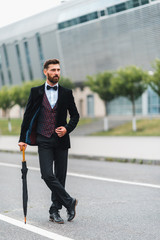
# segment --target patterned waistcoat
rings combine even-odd
[[[38,133],[46,137],[50,138],[51,136],[55,131],[56,122],[57,108],[57,102],[55,105],[53,109],[52,109],[45,93],[44,95],[40,112],[38,119],[37,129],[37,133]]]

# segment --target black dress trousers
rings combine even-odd
[[[40,167],[42,179],[43,179],[51,191],[52,193],[51,197],[52,203],[52,205],[49,212],[51,213],[55,210],[63,208],[62,207],[62,205],[66,207],[67,208],[71,205],[72,201],[72,200],[71,196],[67,193],[64,187],[65,187],[65,182],[67,169],[68,153],[68,149],[63,149],[59,148],[59,144],[54,134],[49,138],[39,134],[37,134],[37,141],[39,157]],[[53,166],[53,162],[54,164],[54,169]]]

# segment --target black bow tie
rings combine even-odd
[[[51,87],[52,86],[47,85],[47,90],[53,89],[53,90],[57,91],[57,88],[59,87],[55,86]]]

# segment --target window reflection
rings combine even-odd
[[[2,44],[2,46],[4,54],[5,60],[7,71],[9,82],[11,85],[13,83],[12,79],[12,75],[10,69],[9,61],[7,49],[5,44]]]
[[[21,56],[19,46],[17,42],[15,46],[16,49],[16,53],[18,61],[19,68],[21,77],[21,80],[24,81],[25,80],[24,75],[23,69]]]
[[[24,40],[24,46],[26,58],[28,69],[30,80],[33,80],[33,74],[32,69],[30,56],[28,43],[27,40]]]

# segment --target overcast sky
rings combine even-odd
[[[59,4],[60,4],[61,0],[27,0],[25,1],[21,0],[5,0],[1,2],[0,11],[0,27],[2,27],[17,21],[28,17],[51,8]]]

